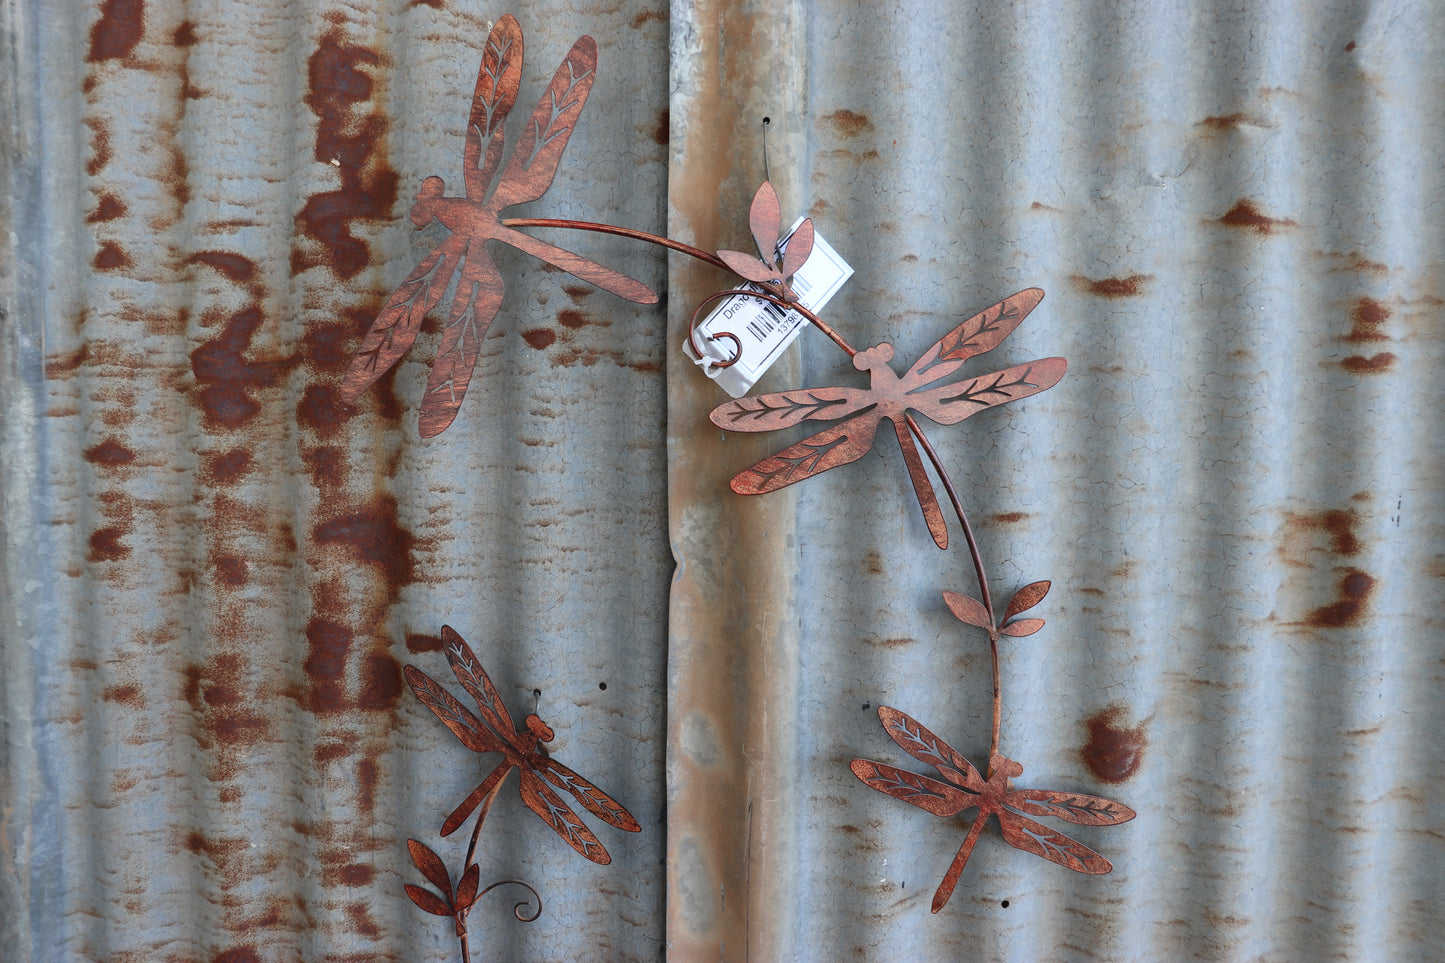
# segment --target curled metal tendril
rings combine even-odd
[[[523,910],[531,904],[525,900],[514,903],[513,914],[516,919],[525,923],[532,922],[539,918],[543,908],[543,902],[538,892],[529,884],[523,881],[515,879],[505,879],[496,881],[480,891],[476,898],[478,900],[496,887],[508,884],[518,885],[528,890],[531,894],[536,903],[536,911],[530,916],[524,915]]]
[[[727,297],[740,296],[749,297],[774,304],[786,310],[792,310],[798,307],[796,303],[767,292],[749,289],[730,289],[712,294],[703,300],[694,311],[689,321],[688,341],[691,348],[698,358],[704,358],[703,353],[695,337],[699,316],[706,307],[713,302]],[[727,339],[733,341],[734,351],[733,357],[725,361],[711,363],[709,367],[723,369],[734,365],[741,359],[742,347],[740,339],[733,332],[719,331],[709,336],[708,341]]]

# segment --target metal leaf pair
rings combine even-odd
[[[720,250],[716,254],[733,272],[750,281],[772,287],[787,300],[796,300],[789,281],[808,259],[814,245],[814,228],[810,218],[803,221],[788,240],[786,251],[779,255],[781,219],[780,202],[770,182],[765,180],[756,192],[751,204],[749,217],[750,229],[759,253],[758,257],[734,250]]]

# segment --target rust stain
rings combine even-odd
[[[357,782],[359,793],[359,801],[363,811],[369,813],[374,811],[376,792],[379,781],[380,769],[375,757],[368,756],[360,761],[357,767]]]
[[[98,271],[117,271],[130,269],[133,265],[133,261],[126,251],[115,241],[104,241],[92,262],[92,266]]]
[[[1365,614],[1369,599],[1377,584],[1374,578],[1361,570],[1352,568],[1345,571],[1338,584],[1336,601],[1315,610],[1305,617],[1302,624],[1318,627],[1338,628],[1357,624]]]
[[[576,303],[590,296],[595,291],[591,287],[579,285],[565,285],[562,290]]]
[[[1350,41],[1344,48],[1345,52],[1351,52],[1355,50],[1357,46],[1356,41]]]
[[[866,116],[847,109],[841,109],[823,117],[822,120],[832,126],[835,131],[845,138],[852,138],[862,133],[873,129],[873,124]]]
[[[1363,547],[1355,531],[1361,518],[1355,510],[1332,509],[1319,512],[1285,513],[1286,527],[1279,554],[1289,564],[1304,564],[1294,560],[1304,555],[1308,548],[1307,541],[1312,533],[1325,533],[1329,536],[1331,549],[1334,554],[1349,557],[1357,555]]]
[[[884,574],[885,570],[883,566],[881,554],[877,550],[872,550],[865,554],[864,560],[868,572],[872,574]]]
[[[537,350],[544,350],[555,343],[557,336],[555,332],[546,328],[537,328],[522,332],[522,336],[528,345]]]
[[[95,562],[115,561],[129,556],[131,549],[119,540],[128,533],[128,529],[120,526],[109,526],[97,530],[90,535],[88,561]]]
[[[99,174],[108,164],[112,158],[109,130],[103,121],[97,118],[86,119],[86,123],[92,130],[91,144],[93,153],[86,166],[87,173],[92,176]]]
[[[636,15],[632,20],[631,24],[634,29],[639,29],[647,23],[651,21],[656,21],[666,23],[669,19],[669,14],[664,10],[646,10]]]
[[[1087,278],[1080,275],[1074,275],[1072,279],[1077,289],[1083,292],[1106,298],[1118,298],[1136,296],[1140,294],[1144,282],[1151,280],[1153,276],[1135,275],[1124,278],[1105,278],[1097,280]]]
[[[249,570],[246,561],[236,556],[219,556],[213,563],[216,579],[219,583],[230,588],[241,588],[249,581]]]
[[[250,284],[254,279],[257,265],[250,258],[231,252],[207,250],[191,254],[184,260],[187,265],[204,265],[212,268],[236,284]]]
[[[1372,298],[1365,296],[1357,301],[1350,315],[1352,325],[1350,333],[1343,339],[1350,343],[1362,343],[1386,341],[1391,339],[1381,329],[1392,313],[1388,307]]]
[[[1366,259],[1359,252],[1339,253],[1329,253],[1321,251],[1317,251],[1315,256],[1341,262],[1329,269],[1333,271],[1341,271],[1346,270],[1382,276],[1390,272],[1387,264]]]
[[[310,680],[306,705],[313,713],[322,714],[344,712],[352,707],[345,693],[344,676],[349,652],[354,639],[353,633],[343,625],[321,618],[312,618],[307,627],[308,655],[303,664],[303,670]]]
[[[382,496],[375,505],[352,509],[316,526],[313,531],[313,540],[320,545],[331,545],[343,548],[357,560],[376,568],[393,591],[413,583],[416,577],[413,555],[414,536],[397,522],[397,502],[392,496]]]
[[[319,372],[334,371],[344,371],[350,362],[347,342],[349,337],[348,326],[338,323],[312,325],[307,331],[303,339],[304,353],[310,367]]]
[[[176,28],[172,35],[172,44],[177,47],[186,48],[195,45],[198,41],[194,28],[194,24],[189,20],[183,20]]]
[[[1197,125],[1217,130],[1227,130],[1234,129],[1249,122],[1247,115],[1237,112],[1227,115],[1219,115],[1206,117]]]
[[[415,633],[407,634],[405,642],[408,652],[415,654],[430,652],[439,652],[443,650],[443,644],[441,636]]]
[[[339,759],[345,758],[351,754],[352,746],[345,742],[334,742],[318,745],[313,752],[313,759],[320,767]]]
[[[249,474],[251,467],[251,454],[243,449],[234,449],[216,455],[210,456],[207,461],[202,473],[204,480],[213,485],[227,485]]]
[[[348,467],[345,450],[336,446],[321,446],[304,450],[302,456],[310,476],[318,489],[329,494],[339,491],[344,485],[348,476]]]
[[[1127,716],[1124,705],[1112,705],[1091,716],[1086,722],[1088,741],[1081,751],[1081,758],[1090,771],[1101,781],[1110,784],[1122,783],[1134,775],[1140,767],[1147,744],[1146,726],[1142,723],[1131,728],[1123,723]]]
[[[599,324],[603,326],[611,326],[604,322],[596,322],[577,310],[565,309],[558,313],[557,318],[560,324],[570,329],[577,330],[588,324]]]
[[[1000,523],[1016,523],[1024,520],[1029,517],[1027,513],[1015,511],[1013,512],[997,513],[992,516],[993,520]]]
[[[141,39],[144,25],[144,0],[102,0],[100,19],[93,25],[90,34],[90,49],[86,59],[92,63],[115,59],[123,59],[131,55]]]
[[[75,372],[90,359],[90,343],[86,342],[72,352],[47,360],[45,366],[45,374],[48,379],[55,379]]]
[[[1369,358],[1361,356],[1351,356],[1344,359],[1340,362],[1342,368],[1353,374],[1377,374],[1386,372],[1392,367],[1396,359],[1394,354],[1387,352],[1381,352]]]
[[[293,249],[290,268],[293,275],[315,266],[330,266],[341,279],[350,280],[367,266],[372,258],[367,244],[351,232],[355,221],[387,222],[397,198],[398,177],[385,160],[386,117],[379,109],[362,110],[373,98],[373,78],[365,68],[381,65],[385,59],[375,51],[349,42],[335,27],[324,34],[308,61],[308,93],[304,101],[318,118],[314,155],[317,161],[335,167],[341,179],[340,189],[311,195],[297,216],[298,231],[317,244],[311,251]]]
[[[350,923],[350,931],[370,940],[378,940],[382,934],[379,927],[372,918],[366,906],[358,903],[349,904],[346,910]]]
[[[141,709],[145,707],[145,700],[139,686],[135,684],[124,684],[106,687],[103,692],[103,701],[118,703],[134,709]]]
[[[107,440],[83,452],[83,456],[88,461],[101,467],[112,468],[127,464],[134,460],[135,452],[114,440]]]
[[[256,949],[250,946],[242,946],[226,950],[215,956],[213,963],[262,963],[262,959]]]
[[[660,112],[658,120],[653,132],[652,137],[653,141],[661,146],[667,146],[670,142],[670,111],[665,108]]]
[[[122,218],[128,211],[127,206],[113,194],[106,193],[99,196],[97,207],[86,219],[86,223],[102,223]]]
[[[337,386],[330,384],[312,384],[306,388],[296,407],[296,415],[298,423],[314,432],[321,438],[329,438],[335,435],[355,412],[355,408],[343,402]]]
[[[222,332],[193,351],[191,355],[192,371],[199,387],[198,402],[204,413],[207,427],[228,429],[243,426],[260,413],[260,403],[251,396],[251,391],[274,386],[288,364],[277,360],[247,360],[245,356],[256,333],[265,320],[259,307],[251,306],[236,313],[226,320]]]
[[[1231,227],[1251,229],[1260,234],[1269,234],[1279,229],[1298,227],[1297,222],[1289,219],[1278,219],[1267,216],[1260,212],[1255,202],[1246,198],[1238,201],[1231,209],[1218,219],[1218,223]]]

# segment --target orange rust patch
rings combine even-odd
[[[349,333],[344,325],[333,323],[313,325],[306,333],[303,339],[303,343],[309,366],[318,371],[344,371],[351,361],[347,348]]]
[[[307,704],[311,711],[319,714],[340,712],[350,708],[349,700],[345,696],[343,683],[346,663],[354,635],[344,626],[326,619],[312,618],[306,629],[309,653],[303,664],[303,670],[310,680]]]
[[[90,33],[90,49],[86,59],[92,63],[129,57],[142,38],[144,23],[144,0],[103,0],[100,18],[93,26]]]
[[[1373,577],[1359,569],[1348,569],[1340,580],[1337,591],[1337,600],[1310,613],[1302,623],[1311,626],[1336,628],[1357,624],[1366,612],[1369,599],[1377,584]]]
[[[198,39],[195,34],[193,22],[184,19],[176,28],[172,36],[172,42],[174,46],[185,48],[195,45]]]
[[[129,531],[121,526],[109,526],[97,530],[90,535],[88,559],[92,562],[114,561],[127,557],[132,550],[119,540]]]
[[[108,193],[100,195],[96,209],[86,219],[86,223],[100,223],[115,220],[124,216],[128,211],[127,206],[113,194]]]
[[[262,959],[256,949],[250,946],[243,946],[226,950],[216,955],[212,963],[262,963]]]
[[[412,553],[415,537],[397,522],[397,502],[392,496],[382,496],[374,506],[362,507],[344,513],[313,528],[313,540],[322,545],[334,545],[345,549],[359,561],[375,567],[394,591],[415,581],[415,567]]]
[[[64,375],[72,373],[88,361],[90,357],[90,346],[88,342],[71,352],[48,360],[45,365],[45,373],[47,378],[58,378]]]
[[[349,756],[352,750],[349,744],[342,742],[335,742],[319,745],[313,752],[313,759],[319,765],[324,765],[336,760]]]
[[[288,364],[278,360],[248,360],[245,356],[256,332],[264,322],[264,316],[258,307],[252,306],[237,312],[227,320],[221,333],[191,353],[192,372],[200,389],[196,396],[209,428],[237,428],[252,420],[260,411],[260,403],[249,394],[253,390],[274,386]]]
[[[1140,294],[1144,282],[1150,280],[1152,276],[1136,275],[1125,278],[1106,278],[1095,280],[1075,274],[1072,279],[1078,289],[1087,293],[1106,298],[1118,298],[1136,296]]]
[[[201,251],[188,256],[185,263],[190,264],[199,264],[211,267],[233,282],[243,285],[250,282],[255,278],[256,266],[252,260],[242,255],[230,252],[216,251]]]
[[[329,438],[335,435],[357,409],[343,402],[338,387],[328,384],[312,384],[307,387],[296,407],[296,415],[298,423],[314,432],[321,438]]]
[[[1198,126],[1219,130],[1235,129],[1248,121],[1247,115],[1238,112],[1227,115],[1209,116],[1200,121]]]
[[[557,336],[555,332],[546,328],[537,328],[522,332],[522,336],[528,345],[537,350],[544,350],[555,343]]]
[[[1014,511],[1016,512],[999,513],[992,515],[993,520],[1002,523],[1016,523],[1022,521],[1028,517],[1027,513]]]
[[[134,460],[135,452],[113,440],[107,440],[83,452],[83,457],[93,464],[108,468],[118,467]]]
[[[564,292],[575,302],[579,301],[591,295],[595,289],[591,287],[582,285],[568,285],[563,288]]]
[[[244,560],[235,556],[221,556],[215,560],[213,565],[217,581],[226,586],[233,588],[243,587],[248,581],[248,566]]]
[[[1231,227],[1251,229],[1260,234],[1269,234],[1277,229],[1298,227],[1298,223],[1292,220],[1271,218],[1261,213],[1251,199],[1241,199],[1217,221]]]
[[[564,309],[558,313],[557,318],[560,324],[567,328],[575,330],[580,328],[591,322],[589,318],[576,310]]]
[[[631,23],[632,27],[636,29],[640,28],[650,21],[668,22],[669,17],[666,11],[648,10],[640,13],[635,16]]]
[[[134,684],[125,684],[107,687],[103,692],[103,699],[108,702],[113,702],[125,705],[130,708],[144,708],[145,702],[139,686]]]
[[[357,276],[371,260],[368,245],[351,232],[355,221],[388,221],[397,198],[398,177],[386,162],[387,121],[383,112],[361,108],[373,100],[373,79],[366,69],[385,62],[376,51],[350,43],[335,27],[323,35],[308,62],[308,93],[304,101],[318,118],[314,155],[319,162],[336,167],[342,184],[338,190],[318,193],[308,198],[297,218],[298,232],[317,243],[311,252],[293,249],[290,269],[294,276],[311,267],[329,265],[343,281]]]
[[[409,652],[415,654],[443,651],[444,646],[440,636],[413,633],[406,636],[406,647]]]
[[[1357,301],[1350,315],[1352,326],[1351,330],[1344,340],[1351,343],[1360,343],[1388,341],[1390,337],[1380,329],[1391,316],[1391,309],[1372,298],[1364,296]]]
[[[204,478],[213,485],[224,485],[235,481],[249,473],[251,469],[251,454],[243,449],[234,449],[211,457],[203,471]]]
[[[86,167],[87,173],[94,176],[100,173],[112,158],[109,133],[108,129],[102,120],[95,118],[86,120],[87,126],[92,127],[92,146],[93,154]]]
[[[1360,519],[1358,513],[1353,510],[1334,509],[1319,512],[1289,513],[1285,514],[1286,530],[1281,554],[1292,555],[1300,554],[1300,539],[1314,532],[1324,532],[1330,536],[1331,551],[1340,556],[1353,556],[1358,554],[1362,547],[1355,531]]]
[[[133,261],[129,254],[115,241],[105,241],[93,259],[92,266],[99,271],[112,271],[125,270],[133,267]]]
[[[661,146],[667,146],[670,142],[670,111],[665,107],[659,114],[658,121],[654,129],[652,137],[655,143]]]
[[[846,138],[854,137],[865,131],[873,129],[873,124],[866,116],[846,109],[841,109],[825,116],[821,119],[833,127],[836,132]]]
[[[324,446],[303,451],[303,456],[308,472],[318,488],[326,492],[335,492],[343,486],[347,475],[347,463],[344,449],[334,446]]]
[[[1096,777],[1105,783],[1116,784],[1124,782],[1139,770],[1147,743],[1147,735],[1144,723],[1130,728],[1121,722],[1126,718],[1126,709],[1121,705],[1112,705],[1091,716],[1086,722],[1089,738],[1081,753],[1082,761]]]
[[[1351,356],[1344,359],[1340,362],[1342,368],[1353,374],[1378,374],[1388,371],[1393,365],[1396,359],[1394,354],[1387,352],[1381,352],[1369,358],[1361,356]]]

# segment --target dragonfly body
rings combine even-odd
[[[1042,299],[1043,291],[1029,288],[966,320],[933,345],[901,377],[890,367],[895,350],[887,341],[853,355],[854,367],[870,374],[870,388],[830,387],[780,392],[723,403],[709,414],[713,423],[726,430],[750,432],[775,430],[814,420],[841,421],[753,465],[733,478],[730,487],[739,494],[761,494],[783,488],[829,469],[858,460],[871,449],[878,424],[886,417],[892,422],[927,526],[939,548],[947,548],[948,538],[942,512],[914,440],[923,436],[910,415],[914,411],[940,424],[952,425],[979,411],[1043,391],[1060,381],[1068,365],[1063,358],[1046,358],[964,381],[945,382],[967,359],[992,349],[1005,338]]]

